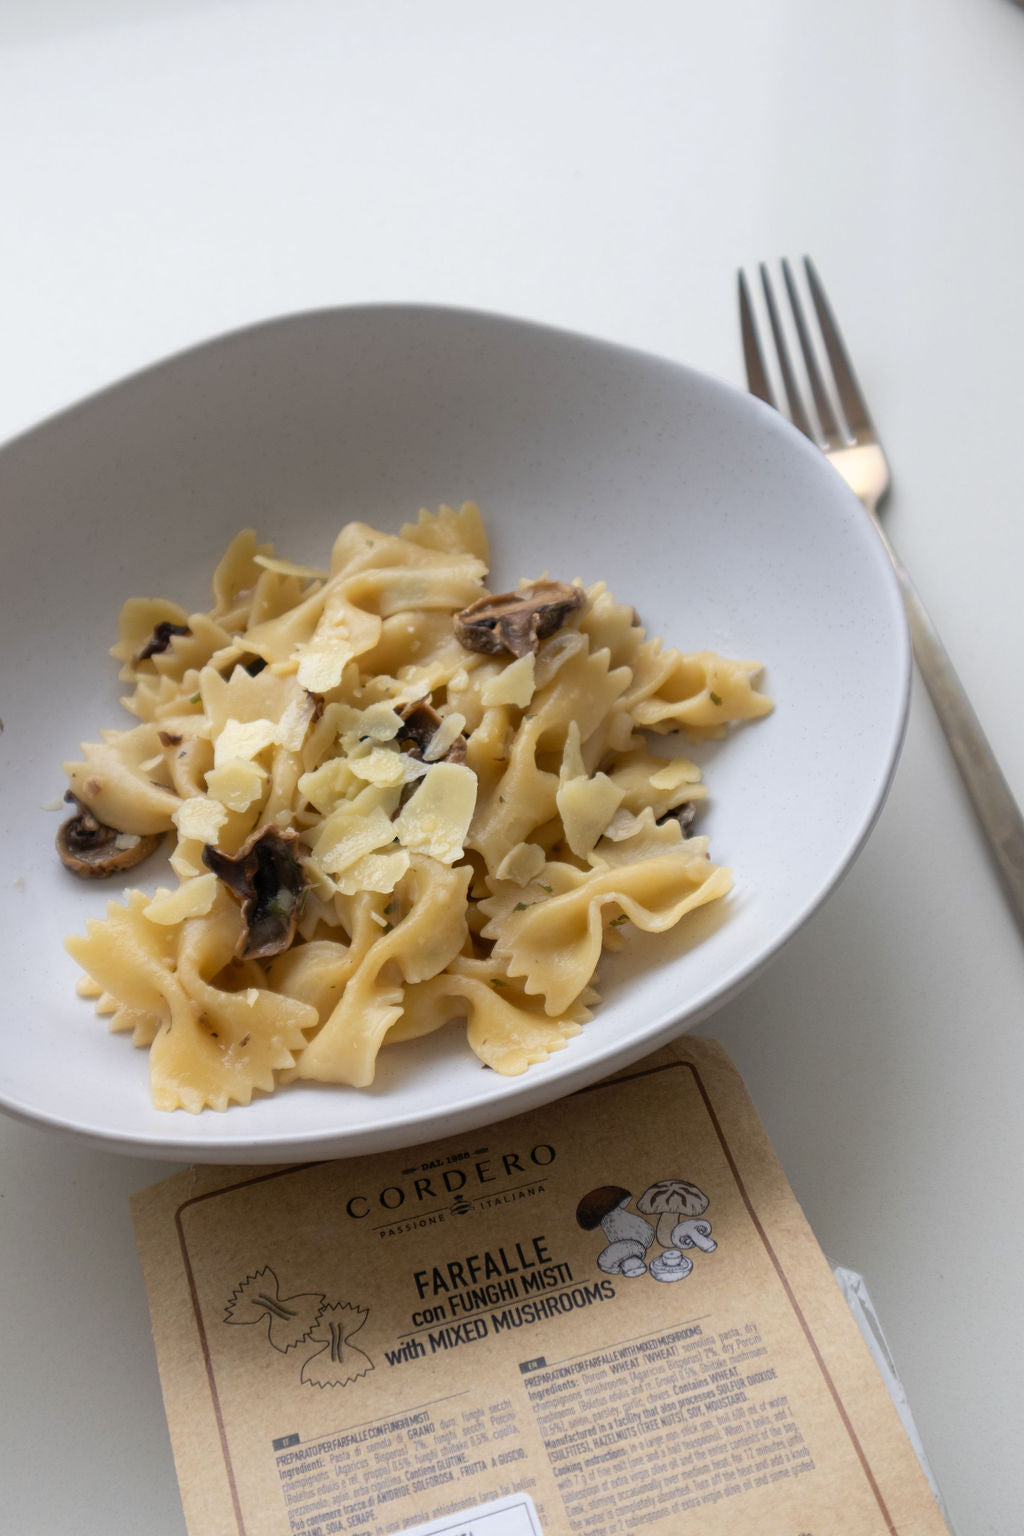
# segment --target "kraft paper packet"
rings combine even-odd
[[[891,1400],[728,1056],[714,1041],[688,1037],[632,1069],[558,1103],[478,1131],[391,1154],[278,1168],[194,1168],[135,1196],[133,1211],[183,1504],[190,1536],[375,1536],[447,1532],[454,1536],[624,1536],[637,1531],[727,1536],[758,1529],[805,1536],[943,1536],[945,1525]]]

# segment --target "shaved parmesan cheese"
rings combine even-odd
[[[378,701],[361,712],[358,723],[360,735],[368,736],[377,741],[389,741],[394,739],[400,731],[403,722],[399,714],[385,701]]]
[[[211,770],[206,776],[206,787],[209,796],[230,810],[243,811],[261,797],[267,780],[266,771],[256,763],[235,759]]]
[[[359,609],[341,599],[335,598],[327,605],[311,640],[303,647],[297,674],[300,685],[312,693],[323,694],[338,686],[348,663],[375,646],[379,640],[382,626],[380,617]]]
[[[205,843],[215,843],[219,830],[227,820],[227,811],[221,804],[204,796],[193,796],[183,801],[171,818],[183,839],[193,838]]]
[[[353,785],[354,777],[345,757],[337,757],[328,760],[319,768],[300,777],[298,783],[299,791],[321,815],[326,815],[344,798]]]
[[[273,721],[261,718],[245,722],[234,719],[227,719],[215,742],[214,753],[214,763],[217,768],[233,760],[251,761],[261,752],[275,742],[278,728]]]
[[[394,829],[405,849],[428,854],[443,863],[451,864],[461,856],[476,802],[477,780],[475,773],[464,765],[440,762],[432,765],[393,824]]]
[[[276,742],[286,749],[295,752],[301,749],[316,706],[316,701],[311,694],[303,692],[286,707],[277,726],[275,736]]]
[[[404,755],[384,747],[374,747],[356,756],[352,756],[347,760],[352,773],[360,779],[370,783],[385,785],[398,785],[404,783],[406,778],[403,760]]]
[[[336,879],[337,891],[343,895],[354,895],[361,891],[366,891],[384,894],[393,892],[398,882],[407,872],[410,866],[410,855],[405,849],[398,849],[390,853],[369,853],[359,859]]]
[[[453,711],[442,718],[441,723],[423,754],[424,761],[429,763],[442,759],[467,725],[465,716],[457,712]]]
[[[509,705],[524,708],[530,703],[535,690],[536,658],[532,651],[507,665],[481,688],[481,701],[487,707]]]
[[[349,804],[343,804],[327,817],[312,848],[312,858],[328,874],[336,875],[349,868],[366,854],[388,846],[395,841],[397,828],[379,806],[368,813]]]
[[[576,777],[561,782],[556,793],[556,802],[569,846],[578,857],[586,857],[592,850],[619,807],[624,796],[624,790],[615,784],[602,772],[592,778]]]
[[[153,922],[162,925],[172,925],[191,917],[204,916],[211,910],[217,891],[217,876],[210,871],[185,882],[172,891],[159,886],[153,898],[143,909],[143,915]]]
[[[496,875],[499,880],[507,880],[521,887],[525,886],[538,877],[546,862],[546,856],[543,848],[536,844],[521,842],[509,850],[496,868]]]

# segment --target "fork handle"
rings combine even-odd
[[[895,570],[902,592],[916,661],[980,824],[986,836],[1007,899],[1020,932],[1024,937],[1024,818],[940,638],[912,582],[880,522],[873,518]]]

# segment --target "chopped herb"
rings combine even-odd
[[[507,985],[507,980],[501,977],[492,977],[490,980],[490,984],[495,987],[502,987]]]
[[[722,700],[713,690],[709,694],[710,699],[713,704],[717,706],[721,706]]]
[[[537,886],[542,890],[550,894],[553,888],[539,881],[536,881]]]
[[[628,921],[628,918],[626,914],[620,914],[619,916],[611,920],[610,926],[618,927]]]
[[[194,704],[198,704],[201,700],[201,692],[197,692],[191,696],[190,695],[189,703]]]
[[[504,804],[505,802],[505,797],[499,793],[499,803]]]
[[[526,910],[535,903],[518,902],[513,908],[513,912],[520,912]]]

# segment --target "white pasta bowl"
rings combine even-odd
[[[374,306],[296,315],[217,339],[132,377],[10,443],[0,454],[5,543],[0,589],[3,670],[1,755],[4,804],[2,1106],[10,1113],[111,1149],[184,1161],[275,1162],[372,1152],[481,1126],[551,1101],[627,1064],[701,1021],[753,980],[835,887],[871,831],[891,779],[906,719],[910,662],[900,598],[884,553],[862,509],[821,455],[774,412],[728,387],[674,363],[587,338],[493,316],[428,307]],[[341,524],[356,518],[395,531],[421,508],[478,501],[492,541],[492,588],[504,591],[524,575],[606,582],[668,646],[761,661],[775,713],[695,750],[710,791],[701,822],[715,861],[733,870],[733,893],[661,937],[638,933],[599,970],[602,1004],[566,1047],[516,1078],[481,1069],[456,1021],[424,1039],[383,1048],[371,1089],[296,1084],[222,1113],[159,1112],[150,1106],[146,1053],[114,1034],[75,991],[79,971],[62,946],[130,882],[152,889],[168,872],[146,865],[113,887],[69,876],[53,853],[65,781],[61,765],[101,728],[129,726],[109,652],[121,603],[133,595],[170,596],[191,611],[209,607],[209,575],[232,534],[250,526],[293,561],[322,563]]]

